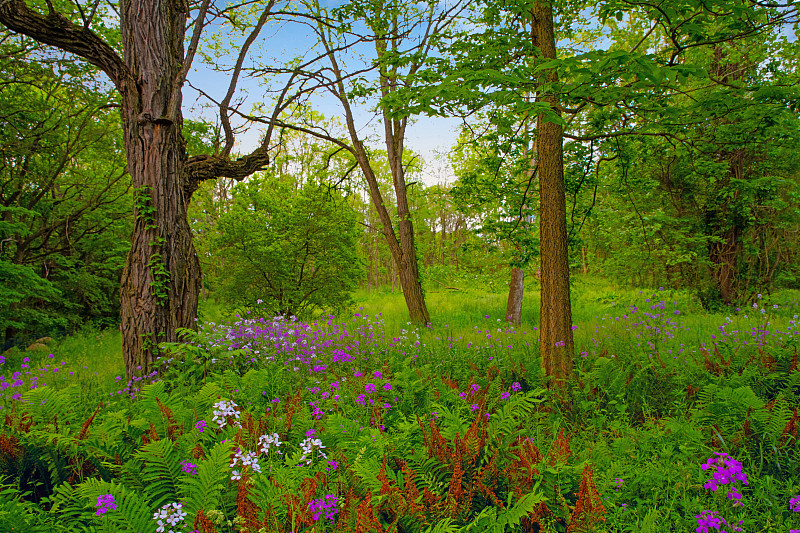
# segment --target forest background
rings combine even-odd
[[[543,119],[563,127],[563,179],[566,231],[569,272],[597,274],[621,284],[692,289],[707,310],[754,300],[754,294],[798,286],[798,166],[796,13],[790,5],[728,11],[691,7],[663,13],[651,5],[555,6],[558,58],[544,63],[537,51],[534,18],[524,8],[456,5],[397,6],[350,4],[331,11],[312,3],[292,14],[270,4],[260,17],[204,12],[205,38],[189,42],[189,51],[201,55],[186,83],[197,99],[182,127],[189,164],[209,153],[227,161],[244,160],[233,147],[268,150],[270,162],[232,177],[198,182],[187,214],[202,268],[202,297],[210,292],[240,307],[266,298],[277,312],[299,314],[346,306],[351,290],[416,292],[409,304],[412,320],[427,322],[421,290],[460,290],[479,280],[510,288],[507,317],[519,324],[523,273],[534,287],[541,274],[541,190],[536,134],[546,95],[556,95],[555,116]],[[90,65],[11,31],[2,36],[2,190],[0,336],[5,348],[92,322],[105,327],[118,323],[120,284],[135,220],[152,207],[128,178],[117,91]],[[408,121],[424,115],[459,119],[460,133],[450,152],[428,161],[404,146]],[[128,260],[144,264],[152,301],[175,300],[175,268],[157,252]],[[102,9],[91,16],[64,6],[116,47],[120,31]],[[292,25],[314,20],[302,38]],[[235,74],[229,86],[219,82],[232,67]],[[379,37],[395,35],[388,50]],[[248,132],[234,146],[233,133]],[[245,54],[254,42],[258,55]]]
[[[0,338],[5,352],[0,358],[0,531],[136,531],[173,529],[212,532],[674,531],[709,530],[800,532],[799,392],[797,291],[800,287],[798,7],[793,3],[728,0],[557,2],[246,1],[242,3],[160,0],[0,0]],[[437,158],[412,143],[414,127],[425,129],[431,116],[458,124],[454,145]]]

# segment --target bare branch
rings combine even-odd
[[[46,17],[30,9],[23,0],[0,0],[0,22],[11,30],[31,37],[44,43],[78,55],[105,72],[120,92],[124,92],[133,79],[128,68],[123,61],[109,45],[93,32],[84,27],[75,25],[60,13],[54,12]]]
[[[199,44],[200,37],[205,26],[205,20],[210,0],[203,0],[197,17],[194,23],[194,27],[192,37],[184,59],[182,67],[180,72],[173,82],[166,115],[169,120],[175,122],[179,111],[182,87],[185,82],[190,69]]]
[[[230,82],[227,94],[220,104],[220,118],[223,129],[225,133],[225,145],[222,150],[221,157],[227,157],[233,148],[234,138],[228,114],[230,103],[236,88],[243,64],[250,47],[266,23],[268,18],[271,14],[271,8],[275,5],[275,0],[270,0],[268,4],[264,9],[255,26],[243,44],[238,57]]]

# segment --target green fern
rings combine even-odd
[[[764,425],[769,444],[776,447],[784,429],[793,416],[793,412],[792,408],[788,402],[781,398],[774,405],[772,410],[768,414],[768,419]]]
[[[759,425],[763,424],[769,416],[764,403],[748,385],[734,389],[727,386],[719,386],[715,384],[708,384],[698,393],[699,407],[695,412],[698,422],[704,425],[716,425],[727,431],[738,430],[749,415]]]
[[[229,442],[225,443],[217,443],[208,453],[206,458],[197,463],[197,475],[186,475],[181,482],[181,493],[185,510],[190,516],[194,516],[201,509],[206,510],[217,509],[222,497],[222,493],[227,487],[231,471],[229,464],[233,445]]]
[[[296,494],[306,474],[305,469],[287,465],[276,465],[268,472],[257,475],[252,478],[253,483],[250,489],[251,493],[259,503],[259,507],[264,510],[272,508],[279,523],[285,522],[288,518],[288,507],[285,495]]]
[[[375,457],[363,457],[362,459],[354,463],[353,469],[364,484],[368,490],[376,494],[381,489],[381,481],[378,480],[378,475],[381,468],[381,462]],[[387,467],[387,476],[392,479],[389,475],[389,470]]]
[[[496,438],[505,437],[516,435],[519,431],[519,426],[532,417],[539,403],[543,401],[541,397],[544,391],[540,389],[522,394],[515,394],[493,415],[489,422],[489,434]]]
[[[154,529],[154,523],[152,519],[152,508],[148,504],[146,499],[140,494],[127,488],[121,484],[93,479],[89,479],[76,487],[74,494],[78,500],[85,500],[85,510],[84,515],[88,520],[101,520],[95,516],[95,507],[99,496],[111,494],[116,502],[116,509],[109,509],[102,517],[107,518],[118,527],[118,531],[135,532],[150,531]]]
[[[34,506],[22,499],[21,495],[15,487],[4,485],[0,485],[0,531],[32,531],[32,525],[36,519]]]
[[[462,529],[455,525],[453,520],[448,517],[442,519],[438,522],[432,525],[426,529],[424,533],[458,533]]]
[[[532,492],[522,497],[513,505],[499,511],[494,507],[489,507],[485,508],[468,524],[461,530],[465,533],[472,532],[479,532],[504,533],[506,530],[518,525],[523,518],[527,516],[542,502],[548,500],[540,493]]]
[[[179,481],[182,476],[181,458],[175,450],[173,442],[168,439],[161,440],[152,442],[144,446],[134,454],[134,458],[142,465],[141,477],[146,492],[153,503],[154,507],[160,507],[166,503],[175,502],[179,491]]]
[[[541,503],[547,501],[547,498],[539,492],[535,492],[539,485],[533,486],[533,491],[525,495],[516,502],[513,506],[507,507],[499,513],[492,530],[498,533],[502,533],[506,527],[510,527],[518,525],[522,519],[527,516]]]
[[[425,456],[417,460],[412,460],[411,467],[416,474],[415,481],[421,493],[426,488],[434,494],[441,497],[446,492],[449,482],[451,473],[449,465],[443,465],[436,459]]]

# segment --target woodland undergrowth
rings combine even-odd
[[[515,329],[490,316],[475,317],[472,327],[385,330],[382,316],[324,317],[306,323],[292,318],[261,316],[258,311],[186,332],[183,343],[163,346],[160,369],[145,378],[88,388],[72,377],[74,363],[58,354],[17,354],[3,362],[0,383],[0,531],[210,533],[251,532],[451,532],[714,531],[787,532],[800,528],[800,458],[797,446],[799,394],[797,301],[754,305],[729,314],[697,317],[667,291],[610,302],[603,313],[577,325],[574,379],[561,389],[544,379],[539,369],[536,328]],[[697,329],[699,319],[720,321]]]

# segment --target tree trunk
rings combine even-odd
[[[216,155],[197,155],[188,161],[182,132],[181,90],[200,36],[207,6],[201,7],[193,35],[191,53],[183,56],[188,4],[174,0],[121,0],[119,7],[123,58],[85,24],[78,26],[48,3],[46,16],[22,0],[1,0],[0,5],[0,22],[12,30],[84,58],[107,74],[121,95],[121,112],[128,169],[136,196],[135,219],[131,248],[121,282],[121,327],[123,339],[123,356],[128,377],[150,374],[158,342],[177,340],[176,328],[194,328],[199,294],[200,268],[187,218],[188,200],[201,181],[224,176],[240,180],[263,168],[268,162],[269,134],[253,152],[234,161],[228,157],[234,141],[232,133],[228,130],[225,150]],[[270,13],[267,6],[252,33],[242,46],[238,65]],[[230,91],[234,90],[240,71],[238,66],[232,76]],[[227,113],[227,104],[223,101],[220,113]],[[220,114],[224,124],[228,124],[227,114]]]
[[[403,152],[403,142],[406,124],[406,119],[400,120],[391,119],[384,110],[384,125],[388,159],[392,175],[397,204],[398,220],[399,247],[389,247],[394,252],[399,251],[396,258],[400,281],[412,324],[425,325],[430,323],[430,316],[425,303],[419,272],[412,218],[408,203],[404,171],[402,160]],[[382,84],[387,83],[383,79]]]
[[[376,294],[379,290],[380,257],[379,249],[378,244],[378,238],[377,233],[373,233],[373,249],[372,247],[374,269],[373,273],[374,279],[374,283]]]
[[[399,220],[398,227],[400,246],[400,254],[396,261],[400,283],[412,323],[419,325],[425,325],[430,323],[430,317],[424,300],[424,296],[421,284],[416,251],[414,230],[410,212],[407,202],[404,177],[400,168],[400,174],[394,178],[397,199]]]
[[[540,192],[541,293],[540,334],[540,351],[543,369],[546,375],[557,381],[555,386],[560,386],[571,374],[574,348],[572,330],[564,174],[563,165],[563,129],[561,125],[547,120],[544,114],[539,114],[537,122],[537,151]],[[533,34],[543,57],[547,59],[556,59],[556,54],[552,5],[545,1],[537,1],[533,9]],[[555,111],[559,109],[558,97],[544,90],[536,99],[549,102]],[[550,85],[557,83],[557,75],[554,70],[544,73]]]
[[[184,56],[183,41],[186,14],[180,10],[183,4],[171,1],[121,0],[120,9],[124,59],[136,83],[123,92],[122,113],[127,161],[136,197],[135,220],[129,255],[121,280],[121,326],[125,367],[128,376],[149,374],[157,354],[157,343],[177,340],[176,328],[193,328],[197,311],[200,276],[200,265],[192,243],[192,236],[187,217],[188,198],[184,189],[183,176],[186,159],[185,142],[181,133],[180,102],[173,102],[178,112],[170,115],[169,107],[173,81],[178,78]]]
[[[587,255],[586,246],[584,245],[581,250],[582,256],[582,271],[584,275],[588,274],[588,270]]]
[[[511,269],[511,274],[509,286],[509,293],[507,302],[506,317],[506,321],[515,326],[519,327],[521,323],[521,313],[524,294],[524,269],[515,267]]]
[[[447,226],[445,212],[444,208],[442,209],[441,218],[442,231],[441,238],[441,264],[443,267],[446,263],[446,252],[447,230]]]
[[[740,230],[735,226],[728,229],[721,237],[721,242],[714,241],[709,246],[709,257],[712,267],[712,274],[718,290],[720,298],[725,305],[733,305],[738,295],[737,285],[739,280],[739,273],[737,265],[738,257],[741,251]]]

